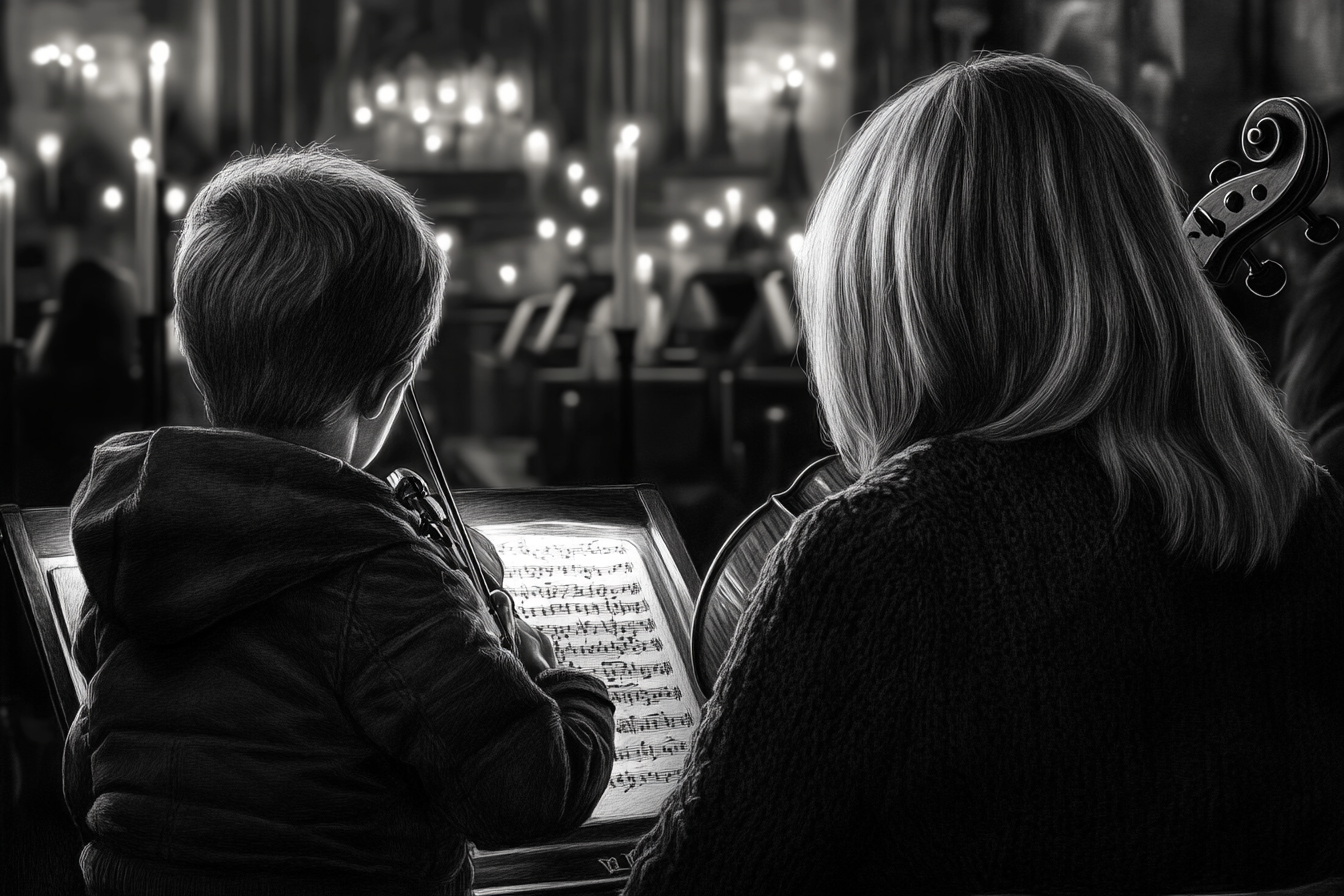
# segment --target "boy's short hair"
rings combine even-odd
[[[388,177],[331,149],[316,147],[243,157],[230,163],[199,192],[186,215],[174,263],[176,318],[181,346],[214,426],[269,430],[311,429],[328,423],[353,400],[359,410],[370,410],[379,376],[405,362],[419,364],[437,334],[447,262],[410,194]]]

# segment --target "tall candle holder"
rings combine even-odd
[[[149,52],[150,121],[152,153],[150,157],[158,166],[163,166],[165,158],[164,153],[164,96],[166,76],[166,66],[172,52],[167,41],[159,40],[150,45]]]
[[[9,176],[7,163],[0,158],[0,409],[0,468],[4,477],[0,482],[0,501],[11,502],[17,499],[16,383],[18,370],[19,350],[15,330],[14,241],[14,210],[15,186],[13,178]]]
[[[631,123],[622,128],[620,141],[614,148],[613,235],[613,260],[614,286],[612,328],[616,343],[619,374],[618,405],[618,476],[623,483],[634,479],[634,413],[633,372],[636,334],[642,315],[642,308],[638,307],[638,290],[634,278],[634,251],[635,197],[638,157],[636,143],[639,137],[639,128]]]

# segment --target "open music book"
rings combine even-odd
[[[514,533],[507,527],[486,526],[479,529],[494,541],[505,567],[505,587],[513,594],[519,614],[554,639],[558,664],[591,672],[605,680],[616,708],[616,760],[608,792],[595,810],[594,820],[654,815],[668,791],[680,777],[691,731],[699,720],[699,704],[672,635],[666,613],[635,541],[619,537],[619,530],[578,534],[553,534],[542,531]]]

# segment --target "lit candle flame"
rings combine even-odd
[[[57,134],[48,133],[40,136],[37,142],[37,149],[39,156],[44,163],[53,163],[61,151],[61,139]]]
[[[102,194],[102,203],[104,207],[112,211],[120,209],[123,203],[123,195],[120,189],[115,186],[107,186]]]

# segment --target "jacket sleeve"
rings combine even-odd
[[[65,803],[83,842],[90,842],[93,836],[86,819],[94,801],[91,756],[88,741],[88,715],[86,706],[81,706],[65,740],[62,772]]]
[[[614,708],[600,679],[574,670],[551,670],[533,681],[513,655],[502,648],[479,598],[463,576],[446,568],[426,547],[403,546],[364,564],[350,595],[336,666],[348,707],[356,722],[380,748],[415,771],[430,798],[478,847],[500,848],[570,831],[587,819],[607,787],[613,760]]]
[[[681,782],[665,802],[656,825],[637,847],[626,896],[720,892],[742,894],[845,892],[846,873],[881,827],[880,801],[894,756],[878,721],[893,711],[877,712],[885,686],[866,678],[856,657],[880,648],[884,635],[873,597],[890,589],[883,580],[894,570],[889,556],[878,559],[868,527],[872,522],[854,513],[847,500],[836,500],[801,518],[767,560],[703,714]]]

